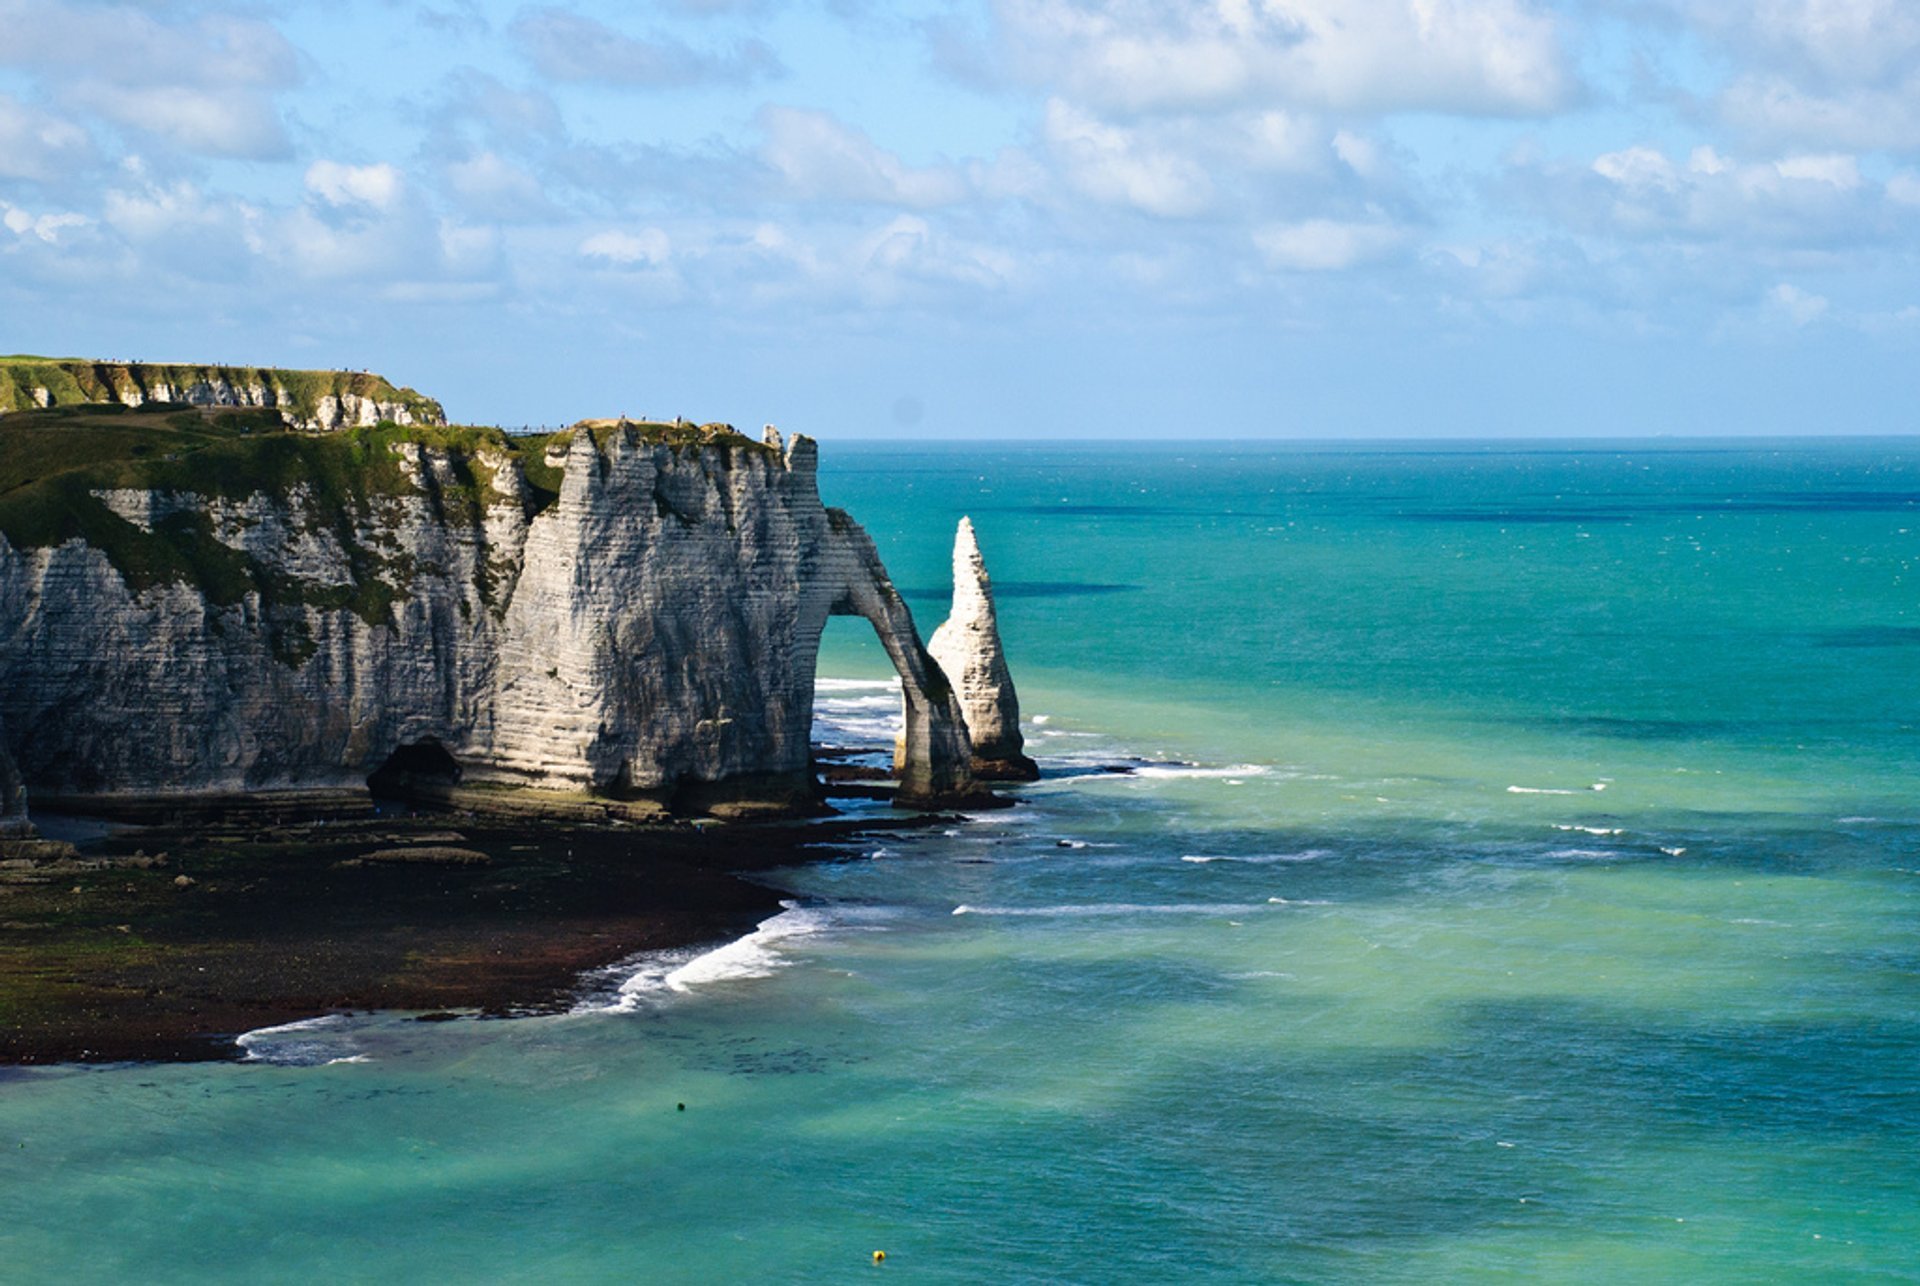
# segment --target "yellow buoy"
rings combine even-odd
[[[882,1263],[886,1258],[886,1252],[882,1250],[874,1250],[872,1257],[874,1264]]]

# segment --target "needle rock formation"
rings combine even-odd
[[[991,584],[970,518],[960,518],[952,557],[953,595],[949,618],[935,631],[928,649],[956,687],[972,746],[973,775],[983,780],[1030,781],[1039,778],[1038,766],[1024,752],[1017,697],[999,633]]]

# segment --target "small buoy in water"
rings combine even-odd
[[[872,1257],[873,1263],[877,1265],[885,1261],[886,1257],[886,1252],[882,1250],[874,1250]]]
[[[684,1102],[677,1103],[677,1111],[682,1112],[686,1111],[686,1106]]]

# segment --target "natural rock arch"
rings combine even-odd
[[[909,610],[887,574],[870,537],[843,510],[827,510],[840,568],[840,591],[830,603],[829,614],[862,617],[872,625],[901,681],[904,700],[904,728],[896,750],[897,802],[910,806],[932,806],[966,802],[980,797],[971,769],[972,752],[957,692],[921,640]]]

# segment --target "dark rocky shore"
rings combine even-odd
[[[790,823],[577,825],[492,819],[364,804],[302,814],[268,811],[120,829],[67,850],[52,844],[0,862],[0,1064],[235,1058],[235,1035],[262,1026],[348,1010],[474,1011],[496,1015],[554,1011],[571,1003],[582,973],[638,952],[717,942],[739,935],[779,909],[777,893],[750,877],[755,871],[853,853],[856,834],[925,823],[907,815]]]

